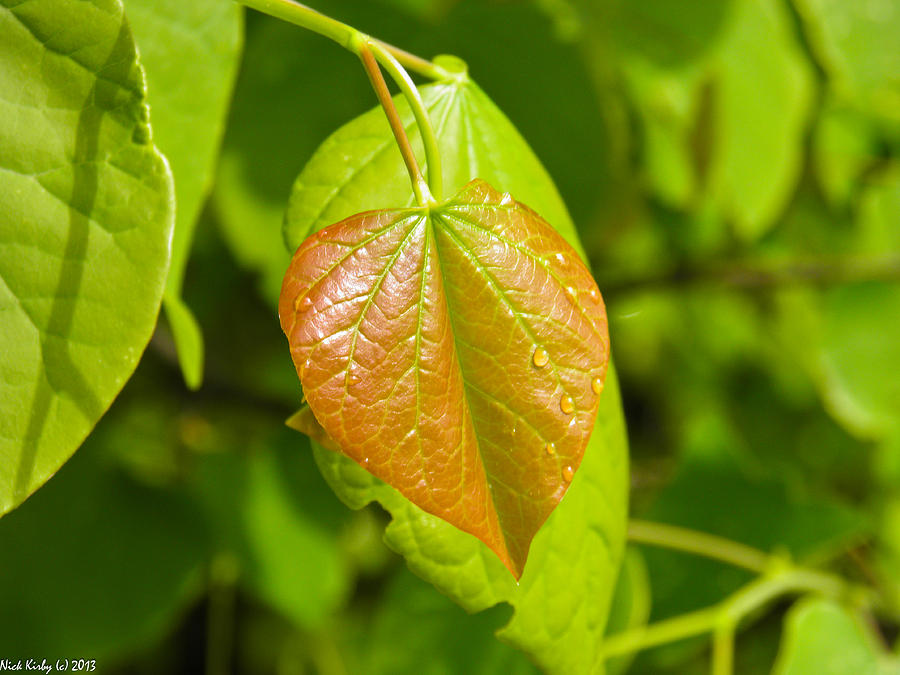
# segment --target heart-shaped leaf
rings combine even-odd
[[[280,317],[306,397],[315,418],[345,454],[394,487],[415,504],[485,541],[517,578],[521,575],[531,540],[568,488],[593,428],[609,355],[606,316],[598,289],[575,250],[536,213],[477,179],[441,206],[365,212],[321,231],[299,246],[286,276],[280,301]]]
[[[0,0],[0,415],[0,515],[15,507],[54,474],[79,446],[133,372],[155,326],[169,263],[174,211],[171,172],[152,141],[143,71],[120,0]]]

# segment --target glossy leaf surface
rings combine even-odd
[[[0,514],[14,507],[52,475],[79,445],[130,376],[154,328],[167,271],[173,215],[171,174],[151,141],[143,75],[121,4],[115,0],[34,0],[25,3],[3,0],[0,7],[0,132]]]
[[[153,117],[154,141],[168,159],[175,182],[177,213],[172,249],[172,261],[166,288],[164,304],[186,383],[193,388],[199,387],[203,370],[203,338],[193,315],[181,298],[185,270],[199,213],[211,185],[213,170],[239,59],[241,43],[241,7],[236,3],[224,3],[217,0],[123,0],[147,76],[148,97]]]
[[[533,536],[568,489],[593,427],[608,360],[606,317],[598,289],[575,251],[539,215],[481,181],[474,181],[447,203],[428,209],[403,209],[362,213],[318,233],[298,248],[285,279],[279,313],[309,405],[319,423],[342,451],[424,509],[481,538],[519,578]]]

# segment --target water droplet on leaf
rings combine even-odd
[[[597,305],[600,301],[601,295],[596,287],[592,287],[589,292],[589,295],[592,301]]]
[[[572,414],[574,411],[574,403],[571,397],[567,395],[563,395],[560,400],[560,408],[564,414]]]
[[[567,286],[565,289],[566,294],[571,300],[576,301],[578,296],[577,290],[572,286]]]
[[[309,295],[305,295],[297,300],[296,304],[296,308],[298,311],[305,312],[309,310],[314,304],[312,299]]]
[[[545,349],[538,347],[534,351],[532,360],[534,365],[539,368],[541,368],[547,365],[549,361],[549,354]]]
[[[592,380],[591,385],[592,389],[595,394],[600,395],[603,389],[603,382],[600,377],[596,377]]]
[[[571,482],[573,478],[574,474],[574,469],[570,466],[565,466],[562,470],[562,475],[563,479],[567,482]]]
[[[555,444],[551,442],[550,442],[546,444],[545,449],[547,454],[552,456],[556,454],[556,451]]]

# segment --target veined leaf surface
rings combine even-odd
[[[483,539],[517,578],[521,576],[532,538],[567,490],[579,466],[594,423],[609,356],[606,316],[599,291],[575,250],[536,213],[481,181],[474,181],[441,206],[364,212],[323,230],[299,247],[286,274],[279,313],[309,405],[320,425],[345,453],[422,508]]]
[[[174,212],[171,173],[151,140],[143,76],[128,23],[119,0],[0,0],[0,515],[18,504],[52,475],[83,440],[132,373],[154,328],[168,268]]]

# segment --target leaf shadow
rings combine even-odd
[[[85,99],[79,115],[71,164],[73,173],[72,190],[68,203],[68,223],[65,246],[47,325],[41,336],[41,354],[43,365],[43,377],[37,386],[14,483],[14,502],[21,502],[35,488],[32,479],[36,468],[38,449],[54,407],[54,396],[67,397],[92,425],[106,409],[69,352],[69,338],[84,276],[90,234],[91,214],[95,208],[99,185],[99,164],[104,158],[100,156],[99,147],[103,118],[111,112],[103,99],[109,99],[102,90],[127,80],[134,61],[134,47],[129,26],[123,13],[118,34]]]

